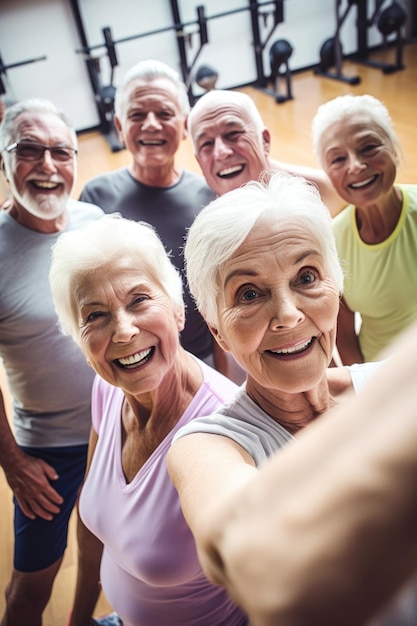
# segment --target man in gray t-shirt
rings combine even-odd
[[[103,215],[99,207],[69,199],[75,179],[77,146],[76,134],[64,115],[49,101],[33,99],[19,102],[7,108],[0,129],[0,148],[3,170],[10,186],[10,201],[7,209],[0,212],[0,352],[13,402],[13,431],[7,417],[2,395],[0,391],[0,463],[14,496],[15,512],[14,568],[6,593],[7,626],[40,623],[66,546],[68,523],[85,471],[88,438],[91,424],[90,399],[94,374],[77,346],[60,332],[50,292],[48,278],[52,246],[62,231],[77,229]]]

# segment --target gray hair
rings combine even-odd
[[[194,138],[196,129],[193,130],[195,119],[200,113],[201,109],[208,107],[214,110],[219,106],[224,105],[229,103],[236,106],[247,113],[253,124],[257,134],[262,140],[262,133],[265,128],[265,124],[258,109],[250,96],[242,92],[215,89],[202,95],[192,108],[187,119],[187,128],[194,146],[196,149]]]
[[[333,124],[357,113],[364,113],[368,114],[370,118],[384,133],[391,143],[397,156],[400,151],[399,141],[393,129],[391,117],[385,105],[378,99],[368,94],[362,95],[357,95],[347,94],[335,98],[319,106],[312,123],[312,127],[313,149],[319,162],[323,165],[323,152],[322,137],[326,130]]]
[[[0,152],[3,152],[8,146],[16,141],[16,132],[15,121],[17,117],[26,112],[35,113],[50,113],[54,114],[64,122],[71,132],[73,143],[73,147],[77,148],[77,135],[68,117],[50,101],[45,99],[40,99],[32,98],[16,102],[6,108],[2,122],[0,125]]]
[[[75,342],[79,344],[79,310],[77,300],[77,288],[87,275],[92,275],[127,253],[136,258],[140,257],[146,261],[147,267],[151,268],[152,275],[160,284],[165,293],[170,297],[174,305],[184,308],[182,279],[178,271],[171,262],[162,242],[153,227],[144,222],[138,222],[126,219],[115,213],[104,216],[80,229],[61,234],[52,250],[52,260],[49,277],[53,300],[62,332],[67,335],[71,335]]]
[[[161,78],[165,78],[171,81],[176,89],[181,110],[185,118],[189,114],[190,107],[186,84],[180,80],[178,72],[161,61],[152,59],[148,59],[139,62],[129,69],[124,76],[121,83],[117,87],[115,95],[115,114],[119,119],[122,117],[126,94],[127,87],[133,80],[140,79],[151,81]]]
[[[220,288],[219,279],[221,266],[231,257],[247,237],[259,218],[265,214],[275,217],[277,230],[283,218],[290,218],[295,223],[299,224],[316,239],[323,255],[324,262],[337,289],[342,293],[343,287],[343,273],[339,259],[332,230],[332,221],[329,211],[323,203],[316,187],[300,177],[281,172],[270,172],[269,183],[266,176],[260,182],[252,181],[215,199],[199,213],[189,230],[185,247],[185,253],[187,277],[190,289],[199,310],[209,324],[216,326],[218,320],[216,303]]]

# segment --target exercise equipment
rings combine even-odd
[[[270,79],[264,73],[263,52],[277,26],[284,21],[283,6],[284,0],[277,0],[262,2],[255,0],[249,0],[248,6],[242,7],[208,16],[205,15],[204,7],[199,7],[202,13],[205,30],[205,43],[208,43],[207,22],[246,11],[250,11],[257,76],[254,86],[260,89],[269,95],[273,95],[277,103],[281,103],[292,98],[291,87],[291,76],[288,64],[288,60],[292,52],[291,44],[285,40],[278,40],[271,48],[270,59],[273,63]],[[268,24],[268,20],[272,14],[272,26],[263,42],[260,33],[259,21],[262,20],[265,28]],[[286,79],[287,95],[279,94],[279,80],[284,75]],[[274,80],[274,90],[267,89],[268,79]],[[279,71],[280,67],[284,62],[285,68],[284,74]],[[190,99],[193,104],[194,97],[190,89]],[[176,4],[178,0],[170,0]],[[192,71],[193,63],[188,71]],[[189,81],[186,86],[192,86]]]
[[[404,68],[402,60],[403,45],[402,28],[406,21],[407,16],[404,10],[395,0],[391,2],[390,6],[382,10],[385,0],[375,0],[375,7],[373,15],[368,20],[368,0],[348,0],[344,11],[341,10],[342,0],[336,0],[335,4],[336,18],[336,28],[335,35],[324,42],[320,50],[320,64],[315,68],[314,73],[320,75],[339,80],[355,85],[360,83],[360,76],[345,76],[342,71],[343,57],[343,51],[340,39],[340,31],[352,7],[356,7],[357,13],[356,25],[357,29],[357,52],[348,56],[356,62],[380,69],[385,73],[391,73]],[[368,58],[369,50],[367,36],[368,29],[375,24],[383,37],[384,47],[387,42],[386,38],[394,32],[396,35],[396,60],[394,64],[369,60]],[[335,68],[334,72],[330,71],[331,66]]]
[[[22,66],[27,64],[31,64],[37,62],[42,61],[47,59],[47,56],[41,56],[32,58],[17,62],[11,64],[5,65],[0,54],[0,96],[7,94],[6,85],[5,87],[5,82],[7,82],[7,71],[14,68]]]
[[[206,91],[214,90],[218,77],[218,73],[215,69],[210,66],[206,65],[201,65],[197,70],[195,74],[195,82],[202,88]]]
[[[263,52],[272,36],[277,26],[284,22],[284,0],[278,0],[274,2],[264,3],[259,3],[255,0],[250,0],[251,19],[254,42],[255,58],[257,70],[257,80],[254,86],[260,89],[265,93],[274,97],[277,103],[282,103],[293,98],[291,87],[291,74],[288,62],[293,50],[292,45],[286,40],[279,40],[273,43],[269,52],[269,57],[271,68],[271,73],[268,79],[265,74],[263,67]],[[269,16],[272,12],[272,25],[264,41],[261,40],[259,24],[259,20],[261,17],[266,28]],[[280,78],[285,76],[287,91],[286,95],[279,93],[279,86]],[[266,4],[273,5],[273,9],[268,12],[260,11],[260,7]],[[268,80],[273,81],[274,87],[272,90],[266,87]],[[279,70],[284,63],[284,73]]]
[[[288,62],[293,52],[293,47],[287,40],[281,39],[273,43],[269,53],[271,69],[271,78],[275,81],[274,85],[275,97],[277,103],[282,103],[289,99],[292,99],[291,82],[291,75]],[[286,82],[287,94],[285,95],[281,94],[279,90],[279,81],[281,77],[285,77]],[[284,65],[284,72],[280,71],[281,65]]]
[[[114,125],[114,104],[115,88],[113,82],[114,70],[118,63],[117,59],[116,46],[122,43],[174,30],[176,34],[181,65],[182,77],[187,87],[191,105],[195,100],[192,89],[195,65],[204,46],[209,42],[208,21],[246,11],[250,11],[257,76],[254,86],[262,89],[267,93],[274,96],[278,103],[292,98],[290,83],[291,78],[288,63],[292,48],[288,42],[280,40],[271,51],[274,67],[271,78],[275,81],[275,90],[266,89],[267,81],[263,66],[263,51],[277,25],[283,22],[283,0],[271,0],[264,2],[249,0],[245,6],[206,17],[204,5],[196,6],[196,19],[188,22],[181,22],[178,0],[170,0],[173,24],[169,26],[113,40],[110,25],[102,29],[104,41],[96,45],[89,46],[80,10],[78,0],[69,0],[72,9],[82,45],[76,52],[84,56],[100,119],[100,128],[114,152],[125,147],[120,143]],[[273,17],[272,27],[263,43],[260,35],[259,20],[263,18],[264,26],[272,13]],[[198,49],[191,62],[187,62],[186,45],[190,46],[195,35],[199,40]],[[103,82],[101,75],[101,59],[107,57],[111,70],[109,82]],[[278,81],[281,76],[286,77],[287,96],[278,93]],[[213,89],[218,76],[214,69],[210,78],[206,74],[204,83]],[[282,59],[282,51],[277,55],[278,47],[286,45],[285,58],[277,65],[278,59]],[[278,70],[284,62],[285,70],[283,74]]]
[[[114,71],[118,64],[118,60],[115,47],[112,38],[110,27],[103,27],[102,32],[105,40],[106,50],[106,54],[110,67],[110,77],[108,82],[103,82],[102,77],[101,58],[88,55],[86,61],[93,83],[95,96],[101,123],[101,131],[106,138],[113,153],[122,150],[125,146],[119,139],[114,123],[114,102],[116,89],[114,85]]]
[[[200,40],[199,48],[190,66],[182,65],[184,77],[187,87],[190,91],[191,76],[193,68],[203,47],[208,41],[206,19],[203,6],[196,7],[197,17],[196,21],[187,24],[177,23],[170,26],[114,40],[109,26],[102,28],[104,42],[93,46],[88,45],[85,31],[77,0],[71,0],[71,4],[83,47],[75,51],[84,56],[100,119],[100,129],[106,138],[113,152],[121,150],[125,147],[120,141],[114,123],[114,101],[116,89],[113,82],[114,76],[114,69],[118,64],[116,45],[140,38],[169,31],[175,30],[178,38],[185,40],[190,44],[192,36],[197,32]],[[102,57],[107,57],[110,65],[110,79],[109,83],[104,83],[101,77],[101,61]],[[197,31],[186,30],[186,26],[198,26]],[[99,50],[103,51],[101,55],[95,52]],[[182,50],[181,58],[185,57]]]
[[[355,0],[348,0],[346,10],[341,14],[341,8],[342,0],[336,0],[335,4],[336,24],[336,29],[334,37],[326,39],[320,50],[320,63],[314,70],[315,74],[342,81],[352,85],[360,84],[360,76],[350,76],[344,75],[342,70],[343,58],[343,54],[342,45],[340,39],[340,31],[352,7],[355,3]],[[332,67],[336,68],[334,72],[330,71]]]
[[[352,58],[356,62],[382,70],[384,74],[389,74],[404,69],[403,58],[403,47],[404,43],[403,32],[403,27],[407,20],[407,14],[403,7],[394,0],[383,10],[384,0],[376,0],[374,13],[368,21],[367,18],[367,8],[366,3],[362,0],[358,5],[358,52]],[[395,34],[395,63],[380,62],[368,59],[367,30],[371,25],[376,25],[383,38],[383,47],[387,47],[387,39],[390,35]]]

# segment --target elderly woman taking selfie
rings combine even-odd
[[[213,334],[223,349],[230,352],[247,373],[246,381],[234,399],[212,415],[193,420],[177,433],[168,456],[168,469],[179,494],[185,516],[195,536],[204,570],[211,580],[226,587],[234,598],[249,611],[254,624],[358,624],[362,621],[348,621],[363,615],[354,602],[344,616],[336,613],[328,600],[328,621],[316,621],[305,606],[290,604],[294,612],[281,621],[268,621],[277,599],[289,597],[303,577],[303,569],[295,567],[297,575],[291,578],[292,564],[307,563],[316,539],[323,550],[328,543],[335,553],[350,540],[349,521],[365,510],[350,502],[340,502],[335,516],[326,515],[318,525],[306,525],[300,536],[300,547],[285,541],[297,525],[286,536],[276,521],[277,532],[264,553],[265,533],[258,533],[253,542],[247,520],[254,517],[264,495],[264,484],[256,481],[262,465],[283,446],[292,448],[294,462],[289,473],[280,463],[280,455],[276,455],[276,473],[271,473],[276,490],[269,493],[263,519],[275,519],[274,510],[288,511],[288,502],[292,502],[301,520],[315,511],[327,489],[335,494],[361,465],[359,454],[356,467],[332,472],[327,459],[340,449],[340,458],[347,462],[341,444],[355,454],[354,436],[361,433],[360,423],[351,416],[327,439],[316,439],[313,447],[296,457],[299,431],[361,389],[382,365],[373,362],[350,367],[328,368],[332,358],[343,277],[332,232],[331,219],[315,188],[300,178],[281,174],[271,174],[269,183],[250,183],[217,199],[204,208],[190,228],[185,248],[187,275],[192,293]],[[289,550],[294,549],[291,568],[287,566],[291,559],[282,560],[281,587],[271,588],[281,567],[272,558],[278,547]],[[323,594],[319,591],[322,572],[315,572],[305,588],[316,589],[315,597]],[[352,551],[350,565],[362,556]],[[294,618],[305,610],[307,615],[300,622]],[[342,575],[349,562],[338,564]],[[241,586],[234,584],[246,577],[246,583]],[[245,557],[234,559],[243,550]]]
[[[243,612],[233,604],[224,589],[209,583],[199,564],[193,537],[182,515],[177,494],[167,474],[166,455],[177,429],[199,416],[213,412],[223,402],[232,398],[237,389],[233,383],[182,348],[178,338],[185,322],[181,278],[169,259],[159,238],[150,226],[112,215],[103,217],[90,228],[62,235],[54,248],[50,279],[53,296],[62,329],[74,339],[97,374],[92,397],[92,428],[89,447],[89,469],[80,497],[80,515],[87,528],[79,539],[84,564],[80,571],[71,625],[89,626],[100,582],[107,598],[126,626],[159,626],[163,624],[240,626],[247,623]]]

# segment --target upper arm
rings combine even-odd
[[[287,164],[275,161],[274,163],[277,169],[281,169],[297,176],[300,176],[304,178],[308,181],[316,185],[320,193],[321,198],[323,202],[327,207],[332,217],[334,217],[346,207],[347,203],[338,195],[326,173],[322,169],[311,167],[291,164]]]
[[[226,514],[230,496],[239,490],[257,471],[253,460],[245,450],[231,439],[223,436],[203,433],[195,433],[180,438],[172,446],[167,456],[168,471],[172,481],[178,492],[183,513],[200,548],[209,551],[212,538],[221,530],[222,520]]]

